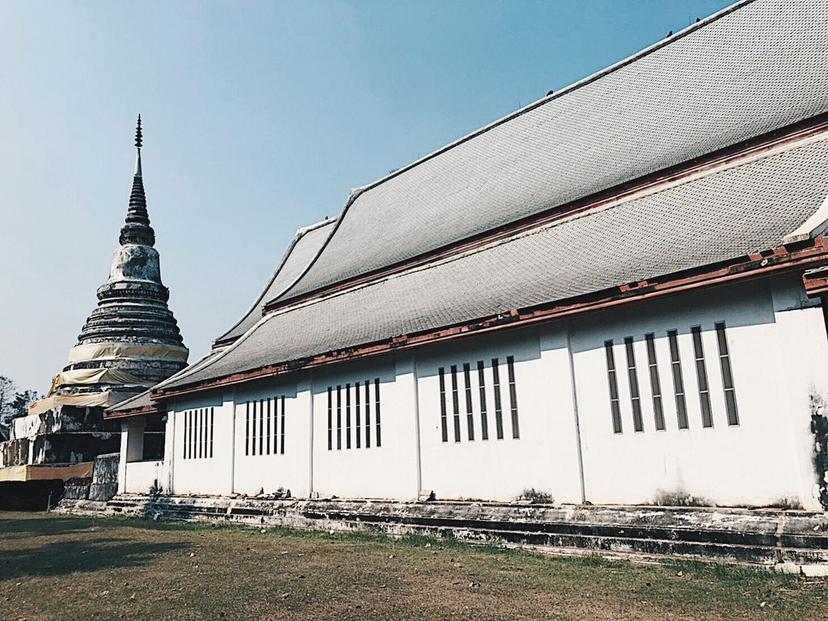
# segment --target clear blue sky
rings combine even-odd
[[[242,315],[269,276],[296,228],[339,212],[351,187],[361,186],[507,113],[621,59],[729,4],[727,0],[615,0],[351,2],[37,2],[6,0],[0,4],[0,374],[12,377],[22,387],[46,391],[52,374],[60,370],[88,313],[96,306],[95,289],[105,281],[127,205],[133,165],[132,136],[136,114],[141,111],[145,127],[144,179],[165,281],[192,360],[206,352],[212,340]]]

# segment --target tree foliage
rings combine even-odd
[[[13,420],[27,414],[29,405],[39,397],[38,393],[33,390],[27,390],[19,391],[16,385],[10,378],[0,375],[0,440],[9,438],[11,425]]]

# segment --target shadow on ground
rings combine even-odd
[[[76,572],[85,572],[145,566],[154,563],[159,556],[167,553],[190,548],[190,543],[152,543],[138,542],[117,538],[86,538],[82,541],[70,541],[50,542],[37,546],[0,551],[0,582],[35,576],[42,577],[64,576]]]
[[[41,536],[55,536],[86,531],[99,526],[94,520],[85,518],[57,516],[40,512],[31,514],[34,519],[4,519],[0,512],[0,535],[5,539],[27,538]]]

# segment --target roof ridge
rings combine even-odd
[[[743,7],[753,3],[758,0],[739,0],[722,9],[631,55],[572,83],[555,92],[511,112],[453,141],[374,181],[352,191],[353,200],[348,203],[338,219],[343,219],[348,208],[360,195],[391,179],[396,177],[416,166],[425,162],[496,127],[572,92],[622,68],[678,40]]]
[[[323,220],[298,228],[295,233],[295,237],[300,237],[311,231],[321,228],[330,224],[334,222],[338,219],[338,216],[326,216]]]
[[[230,333],[243,323],[248,316],[263,302],[267,302],[264,298],[273,283],[281,272],[299,241],[307,234],[313,231],[338,221],[338,217],[334,216],[323,220],[297,229],[290,243],[277,266],[261,292],[250,307],[243,313],[240,319],[213,341],[213,347]],[[286,291],[294,285],[295,281],[282,291]],[[324,247],[324,244],[317,253],[317,257]],[[304,271],[299,275],[304,275]]]
[[[273,302],[279,299],[290,299],[292,290],[299,284],[310,271],[335,237],[340,227],[345,220],[351,208],[362,195],[420,165],[520,116],[545,105],[598,80],[653,53],[722,18],[737,10],[757,1],[755,0],[738,0],[738,1],[637,52],[615,63],[603,68],[557,91],[493,121],[481,127],[372,182],[351,190],[345,204],[336,221],[334,228],[318,253],[297,278],[278,296],[268,302]]]

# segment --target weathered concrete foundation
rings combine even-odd
[[[62,502],[61,510],[69,512],[93,511],[158,519],[219,522],[255,526],[281,526],[331,531],[379,531],[393,535],[422,534],[460,539],[470,542],[528,546],[559,554],[594,553],[643,559],[670,557],[695,558],[776,567],[785,571],[814,571],[817,566],[828,567],[828,513],[769,509],[763,510],[684,507],[565,506],[468,502],[402,502],[367,500],[295,500],[291,499],[122,495],[106,503]]]

